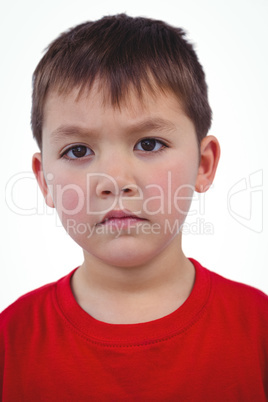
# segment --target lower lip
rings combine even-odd
[[[119,228],[126,228],[137,225],[137,224],[142,222],[145,220],[141,219],[132,217],[125,217],[123,218],[113,218],[109,219],[103,223],[101,224]]]

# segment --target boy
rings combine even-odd
[[[189,209],[193,191],[204,192],[212,184],[220,154],[219,145],[215,137],[206,135],[212,122],[204,74],[192,46],[185,40],[183,31],[159,21],[116,15],[80,25],[63,34],[51,44],[35,71],[33,85],[32,129],[41,151],[33,156],[33,169],[47,204],[56,209],[67,232],[84,250],[84,263],[57,283],[49,284],[22,297],[0,315],[0,366],[2,401],[179,401],[265,401],[268,397],[268,298],[261,291],[225,279],[205,269],[197,262],[184,256],[181,246],[181,228]]]

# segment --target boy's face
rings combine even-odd
[[[42,165],[34,168],[35,172],[44,173],[46,182],[39,179],[39,183],[49,205],[55,206],[65,228],[73,239],[90,255],[108,264],[122,266],[133,266],[149,262],[163,252],[179,247],[178,238],[178,230],[184,221],[189,208],[198,175],[199,163],[199,152],[194,125],[183,111],[177,99],[171,94],[165,95],[159,92],[155,98],[144,92],[143,104],[134,94],[118,109],[108,104],[104,105],[101,93],[93,88],[88,95],[83,95],[77,100],[77,91],[59,96],[55,91],[48,96],[44,111]],[[34,158],[34,166],[38,166],[42,157],[36,154]]]

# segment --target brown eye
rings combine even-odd
[[[135,147],[136,150],[148,152],[156,152],[166,147],[166,145],[161,141],[154,138],[146,138],[140,141],[139,141]]]
[[[70,159],[77,159],[82,158],[89,155],[93,154],[92,150],[85,146],[81,145],[77,145],[70,148],[64,153],[64,157],[65,156]]]
[[[141,148],[142,146],[143,150],[148,151],[153,151],[155,147],[156,141],[153,139],[146,139],[141,141]]]
[[[74,147],[71,151],[74,156],[78,158],[80,158],[86,155],[87,149],[85,146],[76,146],[78,147]]]

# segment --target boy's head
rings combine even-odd
[[[55,207],[66,230],[91,258],[116,266],[138,266],[154,260],[161,253],[177,257],[178,243],[177,238],[190,206],[194,189],[202,192],[208,189],[213,180],[219,156],[219,146],[214,136],[206,136],[211,120],[211,112],[207,98],[207,90],[203,71],[191,46],[185,41],[183,31],[168,26],[162,22],[120,15],[112,17],[106,17],[96,22],[83,24],[64,34],[51,45],[35,71],[34,82],[32,124],[34,133],[42,152],[33,155],[33,169],[48,206]]]
[[[187,115],[192,121],[195,127],[198,143],[206,136],[211,124],[211,110],[208,102],[205,75],[191,44],[186,41],[184,32],[179,28],[172,27],[163,22],[144,18],[133,18],[123,14],[114,16],[108,16],[94,22],[89,22],[79,25],[63,34],[52,43],[35,70],[33,83],[32,130],[40,149],[42,148],[42,130],[44,105],[48,95],[52,91],[57,91],[61,94],[68,93],[75,88],[79,88],[81,94],[84,90],[89,91],[96,82],[103,94],[104,102],[110,102],[115,108],[127,100],[127,95],[134,89],[141,100],[145,89],[157,97],[157,92],[172,92],[177,98]]]

